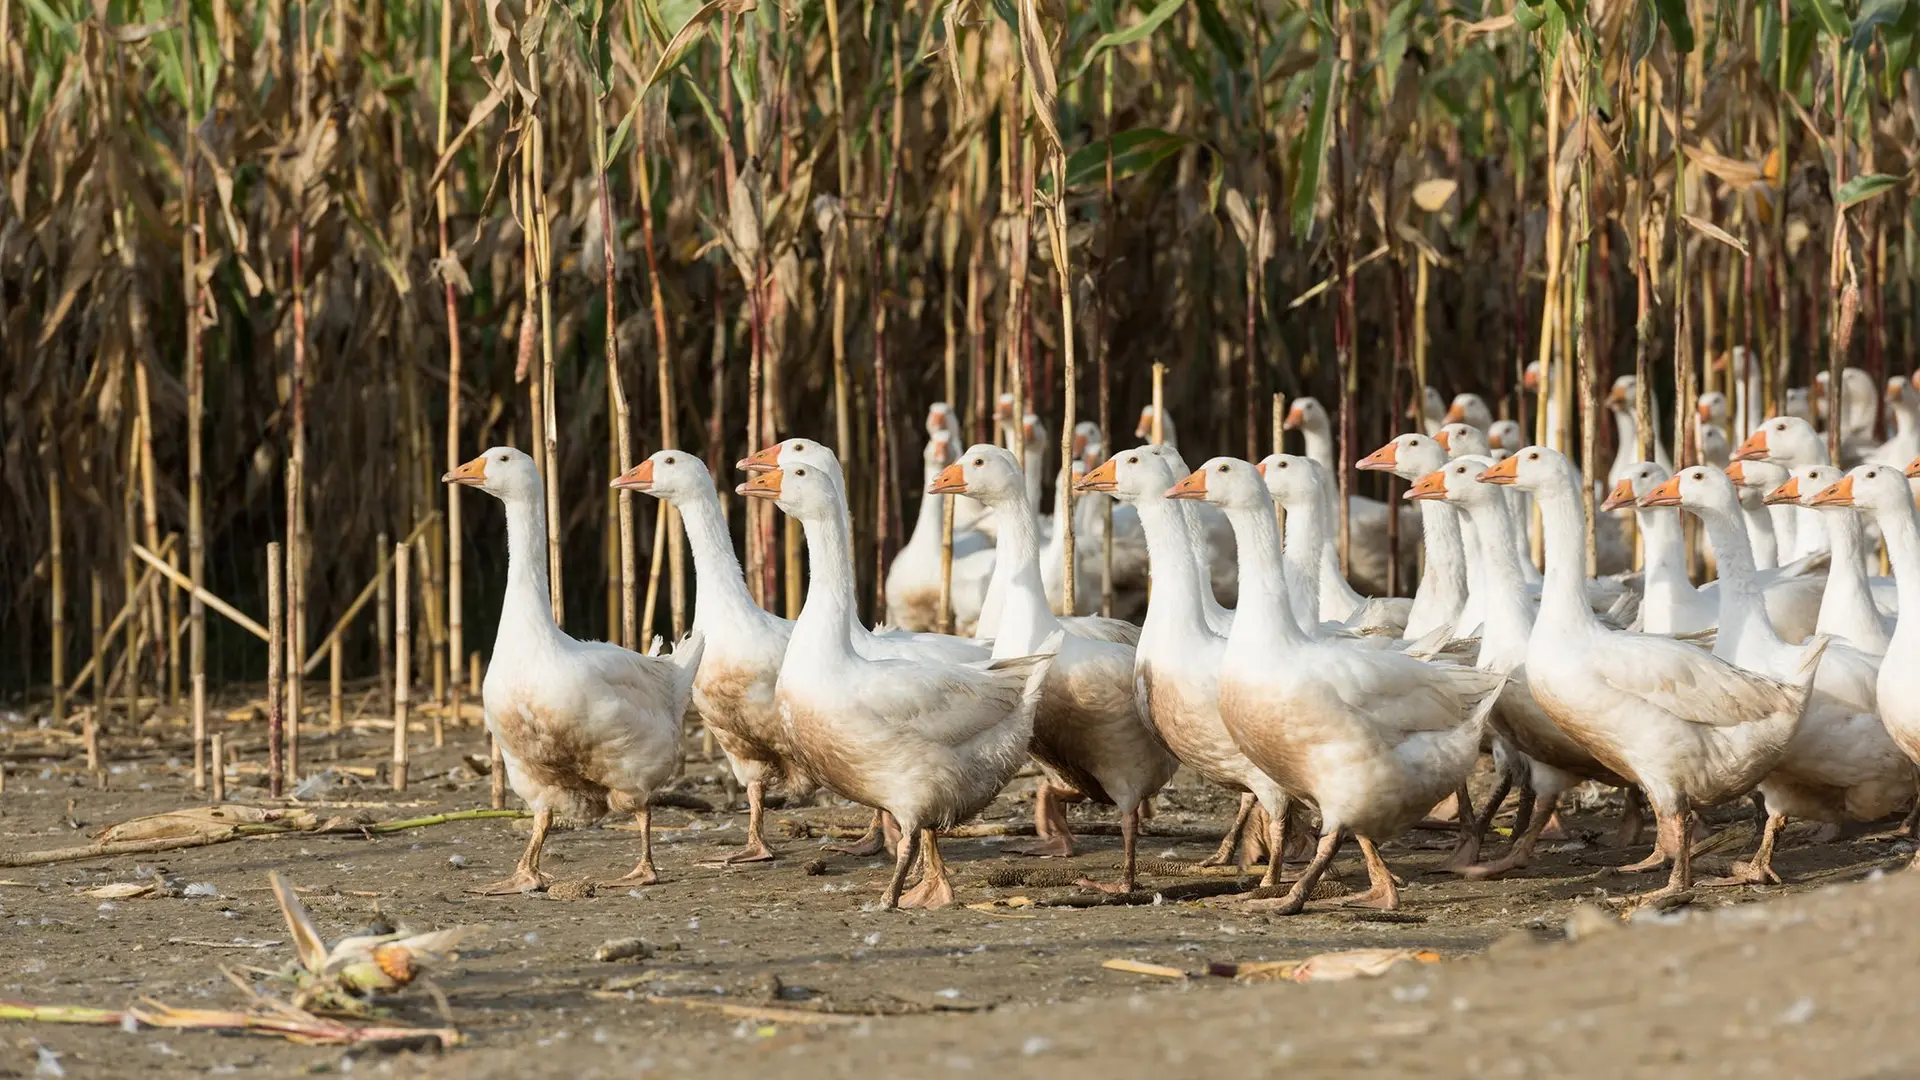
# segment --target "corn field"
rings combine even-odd
[[[311,675],[334,628],[350,675],[410,662],[441,697],[487,640],[506,558],[494,509],[440,486],[439,473],[492,443],[529,448],[547,474],[558,606],[572,632],[634,643],[684,624],[691,578],[659,504],[608,492],[608,477],[664,444],[699,452],[721,479],[740,455],[790,433],[821,439],[847,459],[866,603],[917,504],[924,408],[950,400],[969,440],[990,440],[1001,394],[1060,434],[1091,418],[1125,447],[1160,363],[1188,458],[1266,452],[1280,399],[1312,394],[1336,409],[1344,462],[1399,431],[1421,386],[1476,391],[1531,430],[1547,430],[1520,371],[1538,360],[1591,464],[1611,434],[1593,419],[1597,388],[1630,371],[1685,461],[1694,398],[1731,378],[1718,359],[1740,344],[1764,358],[1768,399],[1847,364],[1880,376],[1910,371],[1917,341],[1920,0],[1504,0],[1448,6],[1417,0],[1143,0],[850,3],[789,0],[468,0],[397,4],[140,0],[0,0],[0,426],[0,692],[41,696],[100,655],[107,690],[260,679],[268,643],[211,604],[260,620],[268,608],[268,542],[287,544],[285,654]],[[768,606],[798,606],[799,537],[726,493],[751,583]],[[410,563],[410,659],[392,655],[388,561]]]

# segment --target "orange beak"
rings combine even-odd
[[[1714,354],[1709,361],[1709,369],[1711,373],[1718,374],[1724,371],[1728,364],[1728,353]]]
[[[1451,435],[1447,431],[1443,430],[1434,435],[1435,442],[1444,450],[1450,450]]]
[[[1110,492],[1117,489],[1117,458],[1113,458],[1094,468],[1073,484],[1074,490],[1081,492]]]
[[[1890,403],[1898,402],[1902,397],[1906,384],[1905,380],[1897,376],[1886,379],[1885,400]]]
[[[1150,407],[1142,410],[1134,434],[1136,439],[1144,439],[1150,437],[1152,426],[1152,411]]]
[[[1701,403],[1696,406],[1697,417],[1700,421],[1707,422],[1711,420],[1711,409],[1706,403]]]
[[[1682,504],[1679,489],[1679,476],[1675,475],[1638,500],[1641,507],[1674,507]]]
[[[1838,506],[1854,506],[1853,477],[1847,476],[1817,494],[1812,501],[1814,507]]]
[[[1501,485],[1512,485],[1517,481],[1518,457],[1510,457],[1505,459],[1479,474],[1477,478],[1479,482]]]
[[[466,462],[455,469],[444,474],[442,482],[464,486],[479,486],[485,483],[486,455],[480,455]]]
[[[1786,482],[1764,496],[1763,503],[1767,505],[1772,505],[1788,503],[1797,503],[1800,498],[1800,491],[1797,477],[1790,477]]]
[[[1613,511],[1632,507],[1636,505],[1636,499],[1632,486],[1631,480],[1623,478],[1615,485],[1600,508],[1606,511]]]
[[[1487,437],[1490,450],[1505,449],[1503,438],[1498,432],[1489,432]]]
[[[654,476],[654,462],[650,458],[639,463],[610,482],[610,488],[633,490],[644,492],[650,491]]]
[[[1206,473],[1202,470],[1197,470],[1180,481],[1168,492],[1166,497],[1171,499],[1204,500],[1207,491],[1206,482]]]
[[[1357,463],[1357,467],[1363,470],[1380,471],[1393,469],[1397,463],[1397,443],[1389,442]]]
[[[760,472],[778,469],[778,458],[781,446],[778,442],[758,451],[736,463],[736,468],[752,472]]]
[[[1734,461],[1749,460],[1766,460],[1769,450],[1764,429],[1753,432],[1740,446],[1732,456]]]
[[[1305,420],[1304,413],[1299,406],[1290,408],[1283,423],[1283,430],[1293,430],[1302,426]]]
[[[1072,454],[1076,457],[1084,456],[1088,443],[1086,436],[1077,434],[1073,437],[1072,446]]]
[[[1743,462],[1733,461],[1725,471],[1726,475],[1737,487],[1745,486],[1746,482]]]
[[[1622,405],[1627,401],[1627,397],[1624,387],[1617,384],[1610,389],[1607,399],[1608,404],[1613,405]]]
[[[769,471],[755,472],[748,481],[736,488],[736,494],[752,498],[777,499],[781,493],[783,472],[779,469],[775,467]]]
[[[1445,500],[1446,494],[1444,470],[1437,470],[1422,477],[1411,487],[1405,497],[1411,500]]]
[[[1450,404],[1448,409],[1444,416],[1443,423],[1465,422],[1466,418],[1464,407],[1456,401]]]
[[[1911,461],[1904,471],[1906,476],[1911,479],[1920,479],[1920,457],[1917,457],[1912,463]]]
[[[929,494],[964,494],[967,490],[967,484],[960,463],[956,462],[942,470],[928,489]]]

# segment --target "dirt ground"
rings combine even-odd
[[[1692,906],[1617,920],[1609,901],[1659,884],[1659,876],[1612,873],[1646,851],[1608,846],[1619,803],[1598,799],[1562,817],[1570,835],[1510,880],[1468,883],[1438,870],[1450,836],[1419,829],[1382,850],[1406,883],[1401,911],[1384,916],[1318,900],[1300,917],[1276,918],[1191,899],[1127,906],[1048,906],[1096,896],[1070,878],[1113,875],[1118,838],[1087,834],[1074,860],[1038,860],[1005,854],[1003,837],[955,839],[942,845],[956,874],[957,906],[928,914],[877,910],[886,863],[832,854],[788,827],[863,824],[864,811],[837,804],[774,811],[776,863],[729,867],[712,862],[742,840],[746,814],[693,737],[680,793],[719,808],[658,810],[660,885],[579,899],[472,896],[465,889],[509,872],[525,838],[524,821],[469,821],[375,836],[280,836],[179,851],[0,869],[0,1000],[119,1008],[145,996],[184,1007],[237,1008],[244,1003],[220,966],[279,969],[294,956],[266,874],[287,874],[331,939],[381,922],[422,930],[481,923],[456,963],[433,974],[465,1044],[442,1054],[296,1046],[266,1037],[0,1021],[0,1077],[265,1076],[344,1072],[451,1078],[733,1075],[773,1068],[784,1078],[839,1077],[856,1068],[900,1076],[1168,1076],[1253,1068],[1297,1075],[1670,1076],[1676,1069],[1742,1076],[1920,1076],[1920,1041],[1900,1005],[1920,990],[1920,876],[1893,874],[1912,850],[1904,841],[1853,839],[1814,845],[1795,830],[1777,863],[1793,886],[1700,890]],[[70,739],[34,729],[18,714],[0,716],[7,787],[0,799],[0,854],[73,846],[109,823],[194,804],[166,721],[109,745],[106,790],[86,775]],[[477,730],[461,728],[442,750],[415,751],[413,787],[395,797],[381,777],[342,775],[308,805],[387,820],[486,806],[488,784],[462,758],[483,753]],[[1142,848],[1148,890],[1235,880],[1195,869],[1231,816],[1233,801],[1182,776],[1163,796]],[[1250,983],[1207,973],[1211,965],[1288,960],[1363,946],[1432,950],[1440,958],[1345,983]],[[547,868],[563,881],[624,874],[638,854],[633,832],[601,827],[555,834]],[[84,890],[156,872],[199,896],[101,901]],[[386,754],[391,732],[370,726],[341,740],[338,765],[371,771]],[[1697,861],[1711,874],[1747,846],[1746,805],[1711,814],[1736,842]],[[391,1002],[396,1023],[441,1024],[432,996],[419,987]],[[1027,821],[1032,781],[1023,779],[984,816],[990,823]],[[604,941],[643,937],[652,957],[600,963],[592,955]],[[256,766],[229,788],[230,801],[266,805]],[[1111,959],[1174,967],[1191,975],[1176,979],[1102,968]],[[258,725],[230,724],[245,760],[258,762]],[[1333,875],[1357,892],[1365,877],[1350,847]],[[304,751],[315,769],[336,761],[328,740],[308,734]],[[1075,823],[1110,823],[1110,810],[1076,806]],[[764,1010],[830,1012],[817,1023]]]

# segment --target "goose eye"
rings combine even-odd
[[[674,464],[676,461],[676,457],[672,456],[669,456],[664,459],[664,464]]]
[[[1691,478],[1697,481],[1704,481],[1704,472],[1696,471]]]
[[[795,471],[795,476],[799,477],[803,477],[806,475],[806,471],[803,467]]]
[[[510,460],[510,456],[504,453],[499,455],[497,459],[500,462],[504,463]]]
[[[1228,464],[1223,464],[1218,467],[1217,471],[1223,473],[1229,472],[1230,467]]]
[[[1537,452],[1531,452],[1527,455],[1529,460],[1537,460],[1539,456]]]
[[[1140,461],[1137,455],[1132,455],[1127,460],[1127,464],[1136,464]]]
[[[1279,468],[1284,469],[1289,467],[1289,463],[1285,461],[1282,461],[1278,463]]]
[[[1877,471],[1871,471],[1866,474],[1867,478],[1871,479],[1877,476]]]
[[[973,466],[977,468],[984,466],[984,459],[980,457],[976,457],[973,461]]]

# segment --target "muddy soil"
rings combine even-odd
[[[1546,844],[1534,866],[1502,881],[1466,882],[1440,870],[1451,836],[1419,829],[1382,850],[1405,884],[1400,911],[1383,915],[1319,899],[1301,916],[1280,919],[1195,900],[1078,908],[1099,896],[1072,879],[1113,877],[1118,838],[1084,834],[1074,859],[1046,861],[1008,854],[1006,837],[957,838],[942,844],[956,877],[957,905],[934,913],[877,910],[886,862],[822,852],[822,827],[864,825],[865,811],[844,804],[781,808],[772,814],[777,862],[729,867],[715,861],[742,842],[745,815],[724,769],[692,739],[679,793],[716,809],[663,808],[655,814],[661,884],[580,898],[472,896],[468,888],[509,873],[526,837],[524,821],[469,821],[378,836],[280,836],[156,854],[0,869],[0,1000],[117,1008],[146,996],[177,1006],[238,1008],[243,1000],[220,968],[280,968],[294,956],[266,874],[287,874],[331,938],[382,922],[420,929],[484,923],[455,964],[433,976],[465,1044],[449,1052],[350,1052],[250,1036],[0,1022],[0,1076],[273,1076],[342,1072],[475,1078],[741,1074],[773,1068],[785,1078],[842,1077],[852,1068],[898,1075],[1162,1076],[1249,1069],[1297,1074],[1639,1076],[1692,1068],[1743,1076],[1920,1076],[1920,1041],[1900,1004],[1920,988],[1920,879],[1894,874],[1912,850],[1903,840],[1813,840],[1793,830],[1776,864],[1793,885],[1699,890],[1691,907],[1619,921],[1582,916],[1589,933],[1567,944],[1569,916],[1660,884],[1661,876],[1613,873],[1647,849],[1610,846],[1619,802],[1598,798],[1563,815],[1568,839]],[[150,720],[140,739],[109,744],[105,790],[85,773],[71,741],[26,728],[16,713],[3,747],[9,780],[0,801],[0,852],[75,846],[99,826],[197,803],[168,747],[180,745],[172,723]],[[411,790],[396,796],[377,772],[391,733],[369,726],[334,743],[310,731],[303,750],[311,767],[346,769],[305,804],[389,820],[487,805],[488,782],[469,763],[485,753],[475,728],[450,729],[444,750],[415,750]],[[1162,797],[1141,849],[1148,892],[1236,880],[1196,868],[1233,815],[1233,800],[1182,775]],[[1206,974],[1212,964],[1294,959],[1355,947],[1418,947],[1441,957],[1352,983],[1255,985]],[[635,833],[604,827],[555,834],[546,866],[562,882],[624,874],[638,857]],[[202,896],[104,901],[84,890],[157,872]],[[1695,863],[1719,872],[1751,839],[1744,803],[1709,816],[1733,841]],[[1017,781],[982,820],[1018,824],[1031,814],[1031,780]],[[392,1003],[396,1022],[440,1024],[431,994],[417,988]],[[596,947],[627,936],[646,939],[651,957],[600,963]],[[1104,969],[1115,958],[1178,968],[1193,977],[1165,978]],[[267,805],[254,767],[229,786],[230,801]],[[1332,876],[1355,892],[1366,883],[1350,847]],[[230,724],[247,757],[257,761],[257,725]],[[1075,824],[1111,825],[1110,810],[1073,806]],[[824,1024],[764,1012],[767,1008],[833,1013]]]

